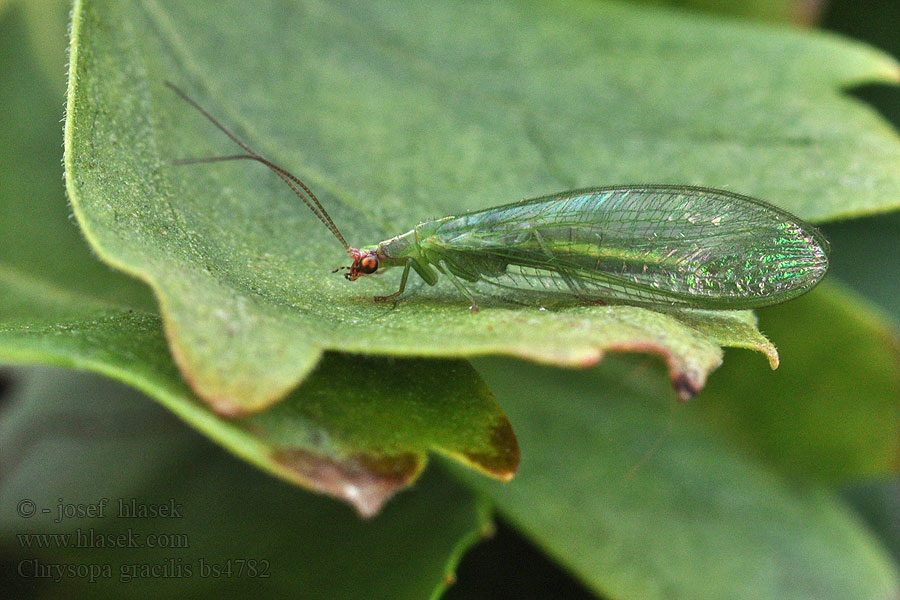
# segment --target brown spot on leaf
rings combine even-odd
[[[694,398],[699,392],[698,387],[686,373],[681,373],[672,379],[672,384],[680,401],[686,402]]]
[[[515,474],[520,461],[520,452],[516,436],[507,418],[503,416],[491,431],[490,447],[494,452],[464,452],[463,454],[469,461],[489,475],[505,481],[510,480]]]
[[[695,397],[704,387],[706,375],[698,371],[693,371],[665,346],[661,344],[649,343],[627,343],[611,345],[609,350],[629,352],[643,352],[657,355],[662,357],[666,364],[675,393],[680,401],[685,402]]]
[[[425,456],[407,453],[392,456],[378,457],[359,455],[343,459],[337,459],[298,449],[281,449],[273,453],[273,459],[294,473],[301,484],[350,503],[365,518],[371,517],[378,513],[385,502],[400,489],[409,485],[424,467]]]

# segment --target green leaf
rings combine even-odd
[[[486,474],[506,480],[513,476],[519,461],[518,446],[510,425],[488,390],[469,365],[462,361],[362,359],[329,354],[304,384],[267,411],[239,419],[224,419],[197,402],[170,360],[158,317],[124,310],[101,312],[78,301],[59,305],[58,323],[38,326],[39,318],[0,327],[0,358],[8,362],[41,362],[88,369],[122,380],[150,394],[190,424],[241,457],[278,476],[351,503],[362,515],[371,516],[398,490],[410,484],[421,474],[429,449],[450,456]],[[36,296],[17,296],[22,286],[1,286],[4,310],[27,305],[48,313]]]
[[[0,359],[9,362],[41,362],[88,369],[119,379],[149,393],[191,425],[242,458],[282,478],[347,501],[363,515],[371,516],[398,490],[412,483],[424,468],[427,451],[440,452],[495,478],[510,479],[518,466],[519,453],[515,435],[490,392],[469,365],[461,361],[360,359],[329,353],[305,383],[277,405],[264,412],[239,419],[225,419],[198,403],[169,359],[159,317],[122,310],[100,313],[77,302],[59,307],[68,316],[51,325],[37,325],[38,317],[23,324],[4,324],[0,329]],[[0,285],[5,310],[20,304],[45,308],[36,297],[15,296],[22,289]]]
[[[574,374],[502,359],[480,359],[474,362],[505,407],[521,438],[525,454],[514,485],[498,486],[461,474],[470,485],[490,495],[500,512],[547,552],[602,596],[619,599],[689,598],[693,600],[720,598],[793,599],[895,598],[900,592],[900,576],[884,548],[832,491],[790,483],[720,438],[695,409],[704,396],[688,406],[673,406],[660,380],[646,364],[612,359],[596,370]]]
[[[900,477],[895,476],[891,478],[883,478],[870,480],[845,490],[843,495],[847,500],[861,515],[868,524],[879,536],[890,550],[895,560],[900,564]]]
[[[15,4],[0,17],[0,102],[3,108],[0,112],[0,285],[17,287],[25,297],[16,298],[12,292],[5,292],[0,299],[16,303],[14,307],[5,306],[0,315],[4,322],[19,321],[27,315],[36,316],[41,324],[49,324],[67,313],[60,303],[83,305],[84,313],[114,307],[153,311],[155,303],[147,288],[130,278],[115,272],[90,255],[84,241],[70,219],[71,214],[65,202],[60,163],[61,118],[63,114],[59,92],[44,76],[30,47],[23,11]],[[56,15],[48,18],[54,25]],[[77,289],[72,289],[72,282],[77,282]]]
[[[26,295],[21,279],[14,284],[0,281],[0,303],[6,316],[20,308],[38,309],[31,318],[0,324],[0,358],[8,362],[41,362],[93,370],[126,382],[150,394],[196,428],[246,460],[278,476],[351,503],[362,515],[371,516],[398,490],[412,483],[421,474],[429,449],[450,456],[486,474],[506,480],[513,476],[520,456],[514,433],[491,393],[468,364],[463,361],[360,359],[330,353],[305,383],[277,405],[264,412],[239,419],[224,419],[197,402],[171,362],[157,316],[121,309],[99,310],[68,291],[36,286],[35,295]],[[47,325],[39,324],[41,314],[54,315],[58,321]],[[46,303],[54,295],[64,296],[68,302]]]
[[[851,285],[853,289],[876,303],[887,312],[895,324],[900,324],[900,296],[896,293],[900,286],[900,212],[891,214],[831,224],[826,229],[832,248],[832,259],[831,276],[837,277]]]
[[[61,96],[65,93],[66,73],[67,64],[65,58],[69,35],[67,30],[70,20],[71,3],[67,0],[10,0],[16,9],[22,12],[22,25],[26,28],[28,41],[28,53],[34,56],[46,80],[51,82],[55,93]]]
[[[446,587],[463,552],[492,528],[484,507],[470,493],[438,470],[422,478],[416,489],[391,504],[377,520],[362,522],[343,506],[283,484],[243,465],[203,440],[134,391],[96,377],[44,369],[31,375],[6,406],[0,432],[3,454],[4,485],[0,489],[0,549],[6,562],[29,573],[35,564],[109,565],[111,576],[98,576],[95,581],[67,573],[63,578],[16,578],[4,583],[27,583],[30,596],[63,598],[175,597],[184,598],[281,598],[290,597],[334,599],[370,597],[418,600],[439,595]],[[18,534],[75,534],[80,531],[84,538],[124,538],[144,543],[151,534],[170,547],[112,547],[94,542],[93,547],[43,549],[23,547]],[[125,506],[175,503],[180,518],[118,518],[120,500]],[[102,518],[68,518],[56,523],[58,504],[98,504],[103,497],[108,501]],[[17,518],[16,505],[26,498],[52,513]],[[203,574],[202,565],[225,567],[231,561],[231,576]]]
[[[471,367],[460,361],[365,359],[329,354],[302,387],[268,412],[239,420],[226,420],[199,404],[173,364],[149,290],[137,282],[110,270],[91,256],[67,214],[59,173],[59,127],[52,93],[25,53],[20,14],[14,9],[0,27],[0,54],[6,61],[1,71],[11,74],[0,91],[0,154],[16,174],[0,178],[0,251],[0,359],[9,362],[41,362],[96,371],[123,381],[150,394],[197,429],[257,466],[296,483],[347,500],[366,516],[375,513],[386,499],[419,476],[430,449],[451,456],[491,476],[509,479],[519,463],[516,440],[503,413]]]
[[[510,480],[519,464],[519,448],[509,422],[470,365],[463,361],[365,359],[340,355],[327,355],[315,372],[288,398],[264,412],[232,422],[241,432],[262,442],[252,451],[267,459],[264,463],[253,456],[247,457],[268,469],[273,459],[278,474],[352,503],[365,517],[375,514],[388,497],[413,481],[424,468],[427,451],[434,450],[495,478]]]
[[[518,466],[519,453],[515,435],[493,397],[469,365],[462,361],[362,359],[329,354],[302,386],[267,411],[240,419],[224,419],[197,402],[181,378],[168,355],[159,317],[122,309],[99,310],[68,291],[36,286],[35,295],[26,295],[21,279],[13,285],[0,281],[0,303],[6,316],[20,308],[38,309],[32,318],[0,325],[0,358],[8,362],[40,362],[90,369],[121,380],[149,393],[190,424],[241,457],[278,476],[351,503],[362,515],[371,516],[398,490],[412,483],[421,474],[429,449],[450,456],[486,474],[509,480]],[[40,325],[40,315],[55,315],[56,323]],[[46,303],[54,295],[64,296],[68,302]]]
[[[769,373],[744,356],[734,356],[713,376],[697,407],[711,425],[725,432],[730,440],[793,478],[841,485],[850,480],[897,472],[900,455],[900,344],[896,331],[877,310],[832,281],[797,301],[760,311],[763,328],[780,342],[785,364],[775,373]]]
[[[453,356],[504,353],[551,364],[581,366],[596,362],[606,350],[647,350],[667,357],[672,380],[684,397],[703,386],[707,373],[720,363],[722,345],[760,348],[775,360],[774,348],[756,331],[750,314],[663,313],[627,307],[585,307],[546,311],[490,305],[475,316],[447,282],[428,292],[416,286],[394,311],[369,298],[396,290],[394,276],[351,286],[327,272],[347,259],[329,234],[270,172],[253,164],[171,166],[172,158],[232,154],[235,147],[162,84],[169,79],[181,85],[265,155],[294,171],[315,189],[351,243],[370,244],[407,230],[421,220],[581,185],[637,181],[665,181],[726,187],[765,198],[808,218],[820,221],[898,207],[900,145],[895,134],[873,111],[842,94],[840,88],[863,80],[897,80],[897,64],[871,49],[828,37],[611,4],[554,3],[537,13],[510,2],[477,8],[435,3],[410,7],[405,3],[272,5],[98,2],[86,0],[75,5],[67,129],[67,185],[75,212],[90,242],[104,260],[151,283],[159,299],[173,353],[197,393],[224,414],[252,412],[273,403],[310,372],[324,350],[396,355]]]

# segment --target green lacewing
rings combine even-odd
[[[174,84],[165,83],[246,152],[237,155],[177,160],[178,165],[249,159],[263,164],[281,178],[343,245],[352,260],[345,277],[350,281],[402,266],[399,289],[393,294],[373,298],[379,302],[401,297],[412,269],[431,287],[444,274],[477,311],[477,302],[468,286],[482,281],[507,290],[539,292],[574,297],[588,303],[617,303],[653,307],[681,307],[707,309],[751,309],[784,302],[807,292],[819,283],[827,271],[829,243],[817,229],[784,210],[759,200],[723,190],[677,185],[628,185],[580,189],[423,222],[410,231],[371,246],[351,247],[311,190],[297,177],[258,154]]]

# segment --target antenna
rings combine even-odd
[[[217,157],[191,158],[174,160],[172,164],[181,165],[218,162],[236,160],[254,160],[266,166],[282,179],[288,186],[335,236],[348,252],[350,247],[329,215],[312,191],[298,178],[283,168],[264,158],[251,148],[217,120],[181,89],[169,81],[165,81],[165,85],[171,89],[208,119],[215,126],[224,133],[248,154],[241,154]]]

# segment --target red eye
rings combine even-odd
[[[376,257],[370,255],[365,257],[360,261],[360,265],[359,269],[362,273],[367,274],[371,274],[375,272],[378,268],[378,261]]]

